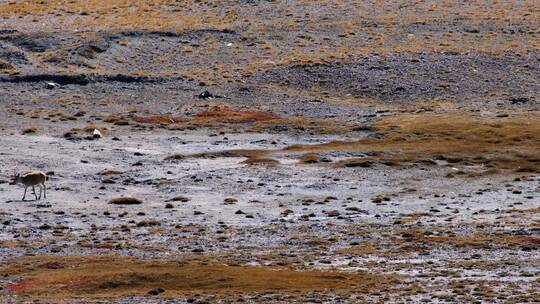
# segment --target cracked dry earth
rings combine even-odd
[[[540,6],[537,1],[468,2],[359,1],[147,1],[143,4],[121,1],[0,1],[0,303],[231,303],[535,303],[540,302]],[[48,174],[48,198],[21,200],[24,188],[8,184],[13,173],[39,169]]]

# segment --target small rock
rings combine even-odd
[[[215,97],[214,95],[209,92],[209,91],[206,90],[204,91],[198,95],[198,98],[203,99],[207,99]]]
[[[373,166],[373,162],[371,161],[354,161],[346,163],[345,162],[344,166],[350,168],[360,167],[361,168],[369,168]]]
[[[330,217],[336,217],[340,215],[340,212],[337,210],[334,210],[327,212],[327,216]]]
[[[138,227],[144,227],[159,226],[161,225],[158,221],[154,220],[144,220],[139,222],[135,225]]]
[[[92,136],[94,139],[98,139],[103,137],[101,132],[97,129],[94,129]]]
[[[139,199],[134,197],[128,196],[123,196],[119,197],[116,197],[110,200],[109,203],[110,204],[123,205],[131,205],[142,204],[142,201]]]
[[[168,202],[176,202],[174,201],[186,202],[190,201],[190,198],[182,196],[177,196],[173,198],[168,200]]]
[[[375,197],[371,199],[373,203],[380,203],[382,202],[382,198],[380,197]]]
[[[529,98],[525,97],[512,97],[514,98],[510,98],[509,101],[513,104],[520,104],[527,103],[529,102]]]
[[[52,228],[51,226],[47,224],[44,224],[40,226],[39,225],[38,229],[43,230],[48,230]]]
[[[47,89],[51,90],[59,87],[60,85],[57,83],[51,82],[47,82],[46,85],[46,89]]]
[[[60,252],[61,250],[61,248],[59,247],[54,247],[50,249],[51,252],[56,253]]]
[[[148,294],[153,295],[158,295],[160,293],[157,289],[153,289],[153,290],[148,291]]]
[[[528,252],[530,251],[537,250],[537,248],[532,246],[524,245],[522,247],[521,245],[521,250],[524,251]]]
[[[224,203],[229,204],[233,204],[237,202],[238,200],[235,198],[229,197],[224,199]]]

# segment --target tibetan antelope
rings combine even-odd
[[[17,173],[13,178],[12,182],[9,184],[14,185],[21,182],[25,187],[24,194],[22,199],[24,202],[28,186],[29,187],[32,187],[33,194],[35,195],[36,200],[42,199],[41,198],[42,191],[45,199],[46,197],[46,187],[45,183],[47,179],[46,174],[40,171],[31,171],[33,172],[28,172],[21,175]],[[40,190],[39,199],[35,190],[35,186],[39,186]]]

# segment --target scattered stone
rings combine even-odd
[[[97,129],[94,129],[92,136],[95,139],[99,139],[103,137],[102,133]]]
[[[196,96],[200,99],[206,99],[219,98],[223,98],[223,96],[217,95],[215,95],[211,93],[207,90],[205,90],[198,95]],[[201,85],[204,86],[206,85]]]
[[[214,97],[213,94],[212,94],[207,90],[206,90],[202,92],[198,95],[198,98],[203,99],[208,99]]]
[[[58,83],[52,82],[47,82],[45,88],[49,90],[51,90],[59,87],[60,85]]]
[[[119,197],[116,197],[110,200],[109,203],[110,204],[123,205],[133,205],[142,204],[143,202],[139,199],[134,197],[128,196],[123,196]]]
[[[60,247],[54,247],[49,250],[53,253],[57,253],[62,251],[62,248]]]
[[[224,203],[227,204],[233,204],[239,201],[236,198],[228,197],[224,199]]]
[[[293,210],[289,209],[284,210],[281,214],[283,216],[288,216],[290,214],[294,213]]]
[[[508,100],[513,104],[520,104],[527,103],[529,102],[529,98],[525,97],[513,97]]]
[[[148,291],[148,294],[153,295],[158,295],[160,293],[157,289],[153,289],[153,290]]]
[[[190,201],[190,198],[182,196],[177,196],[171,199],[167,200],[167,202],[175,202],[179,201],[182,202],[186,202]]]
[[[337,210],[334,210],[330,211],[326,213],[328,217],[336,217],[340,215],[340,212]]]
[[[144,227],[159,226],[161,225],[158,221],[154,220],[144,220],[137,223],[137,227]]]
[[[23,135],[30,134],[34,134],[38,132],[40,130],[36,127],[28,127],[24,129],[23,129],[22,133]]]
[[[373,166],[375,164],[371,161],[352,161],[350,162],[346,162],[344,165],[345,167],[352,168],[358,167],[363,168],[369,168]]]

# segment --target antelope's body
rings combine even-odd
[[[11,184],[13,185],[19,183],[23,184],[25,187],[24,194],[22,200],[25,200],[25,198],[28,187],[32,187],[33,193],[35,196],[36,200],[41,199],[42,191],[45,199],[46,197],[46,186],[45,181],[46,183],[47,178],[46,174],[40,171],[32,171],[22,174],[23,175],[17,174],[15,175]],[[40,189],[39,198],[35,191],[35,186],[39,186]]]

